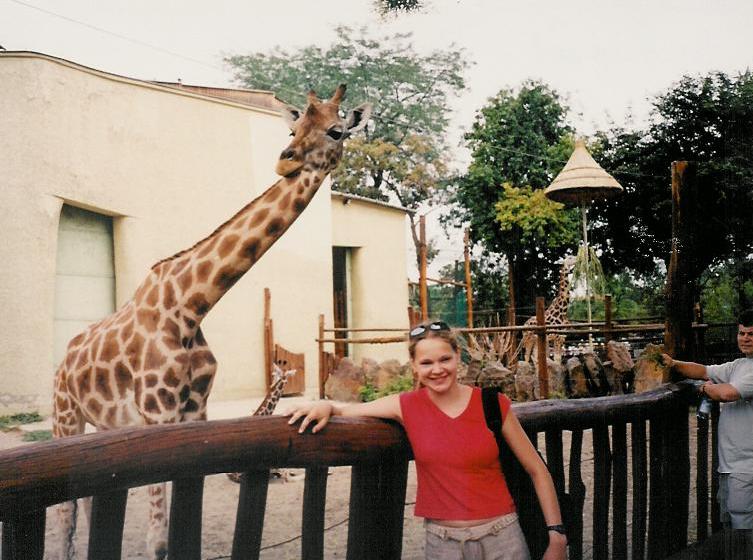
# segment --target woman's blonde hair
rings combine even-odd
[[[453,330],[445,323],[441,321],[427,321],[411,328],[408,335],[408,349],[411,360],[415,359],[415,350],[418,343],[422,340],[430,338],[438,338],[448,343],[456,353],[460,347],[456,336]]]

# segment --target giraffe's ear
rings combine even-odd
[[[372,105],[369,103],[364,103],[348,112],[346,119],[346,127],[349,134],[352,134],[364,128],[371,116],[372,110]]]
[[[294,106],[290,105],[284,105],[280,111],[283,118],[291,130],[294,130],[296,122],[302,116],[302,111]]]

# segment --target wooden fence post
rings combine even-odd
[[[605,329],[604,331],[605,345],[611,340],[613,336],[612,331],[612,304],[611,295],[604,295],[605,322]]]
[[[664,341],[665,351],[674,358],[685,360],[696,359],[693,355],[693,334],[692,330],[695,283],[694,263],[695,245],[695,237],[694,226],[698,215],[697,171],[695,162],[675,161],[671,166],[672,206],[672,249],[665,288],[666,315]],[[680,375],[675,373],[673,379]]]
[[[264,353],[265,375],[265,390],[270,389],[272,382],[272,369],[274,345],[273,327],[271,317],[271,296],[270,289],[266,287],[264,289]]]
[[[471,278],[470,249],[469,250],[470,238],[469,229],[466,228],[464,236],[464,249],[465,271],[465,276],[467,307],[467,326],[472,329],[474,325],[473,320],[473,300]]]
[[[419,291],[421,311],[422,321],[428,321],[428,298],[427,275],[427,255],[426,236],[425,215],[419,217],[419,227],[420,251],[419,260],[420,264],[419,269]]]
[[[324,399],[324,390],[326,371],[324,349],[324,314],[319,314],[318,335],[318,343],[319,365],[319,398]]]
[[[549,395],[547,358],[547,338],[545,318],[545,305],[544,298],[540,296],[536,298],[536,312],[537,334],[537,363],[539,382],[539,394],[541,399],[546,399]]]

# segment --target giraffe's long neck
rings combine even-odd
[[[253,415],[271,415],[273,412],[283,393],[284,388],[287,382],[288,376],[288,372],[284,372],[277,381],[275,381],[271,387],[269,392],[256,410]]]
[[[307,163],[296,177],[283,177],[209,236],[191,248],[155,265],[152,272],[160,277],[158,283],[169,284],[175,300],[181,307],[188,322],[198,325],[204,317],[221,298],[261,257],[282,235],[306,208],[322,183],[331,166],[328,158],[327,164]]]
[[[567,316],[567,310],[569,303],[570,295],[569,268],[563,266],[560,271],[559,290],[557,295],[550,305],[549,308],[553,314],[562,315]]]

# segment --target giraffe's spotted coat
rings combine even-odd
[[[100,429],[206,419],[207,401],[218,365],[201,331],[200,322],[219,300],[279,238],[306,208],[326,175],[339,161],[342,151],[342,139],[336,142],[325,133],[333,126],[346,127],[338,111],[344,89],[338,88],[336,95],[326,103],[309,95],[309,105],[293,125],[294,138],[276,165],[282,178],[243,208],[206,238],[191,247],[155,264],[130,300],[113,314],[94,324],[71,340],[55,378],[53,431],[56,438],[82,433],[86,422]],[[151,507],[148,537],[151,558],[162,558],[166,550],[167,526],[163,485],[149,487]],[[282,392],[283,382],[279,389],[273,388],[265,404],[270,413]],[[68,559],[70,550],[68,543],[60,554]]]

